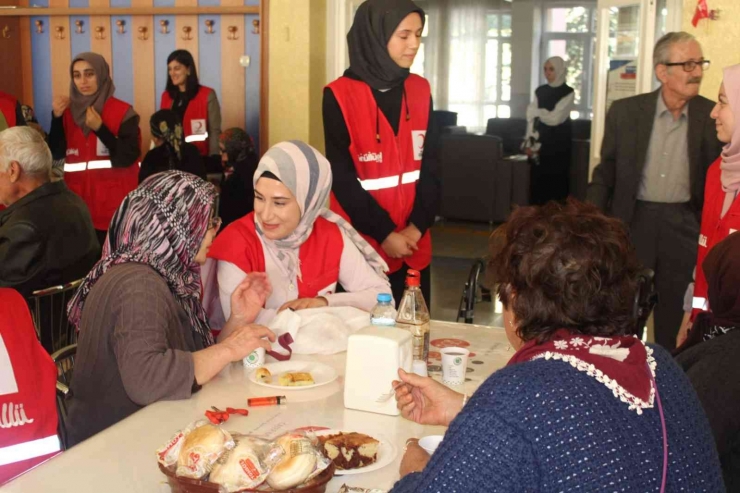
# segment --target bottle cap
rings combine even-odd
[[[377,300],[378,302],[389,303],[392,301],[392,295],[388,293],[381,293],[377,295]]]
[[[406,284],[409,287],[420,287],[420,272],[416,270],[410,269],[407,271]]]

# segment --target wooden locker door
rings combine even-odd
[[[0,67],[2,67],[2,76],[0,76],[0,91],[8,93],[19,99],[22,99],[23,82],[21,52],[21,38],[20,21],[19,17],[14,17],[0,16]],[[14,5],[18,4],[17,0],[0,0],[0,6]]]

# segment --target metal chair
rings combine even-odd
[[[82,279],[66,284],[35,291],[28,299],[29,306],[39,339],[42,345],[50,354],[76,342],[76,329],[68,322],[67,313],[67,304],[82,282]]]
[[[654,272],[650,269],[645,269],[638,273],[638,288],[635,297],[633,310],[633,314],[636,321],[635,331],[635,335],[642,340],[646,322],[655,306],[658,302],[658,294],[655,289],[654,280]]]
[[[459,322],[462,318],[466,324],[472,324],[474,317],[474,307],[476,302],[488,302],[492,301],[491,291],[479,285],[480,276],[485,270],[486,260],[482,258],[475,260],[471,268],[468,279],[465,284],[459,307],[458,314],[456,321]]]
[[[71,344],[53,353],[51,357],[57,367],[56,399],[57,403],[58,421],[58,433],[62,447],[65,451],[68,447],[67,434],[66,426],[67,412],[66,400],[71,396],[70,386],[71,385],[77,348],[77,344]]]

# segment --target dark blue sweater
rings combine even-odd
[[[442,443],[423,472],[407,475],[393,487],[392,493],[419,492],[462,493],[497,492],[568,492],[572,491],[659,492],[662,476],[663,458],[662,429],[657,404],[639,415],[597,380],[561,361],[540,359],[504,368],[487,379],[451,424]],[[725,492],[713,438],[706,418],[695,393],[685,374],[664,350],[652,346],[657,364],[656,379],[666,419],[669,457],[666,492]]]

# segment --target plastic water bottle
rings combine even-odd
[[[386,293],[382,293],[377,295],[377,303],[371,313],[371,324],[377,326],[383,326],[390,327],[395,326],[397,313],[391,302],[392,302],[392,298],[391,294]]]
[[[408,330],[412,333],[413,339],[413,359],[427,362],[430,342],[430,314],[420,289],[420,273],[412,269],[407,270],[406,288],[399,306],[396,327]]]

